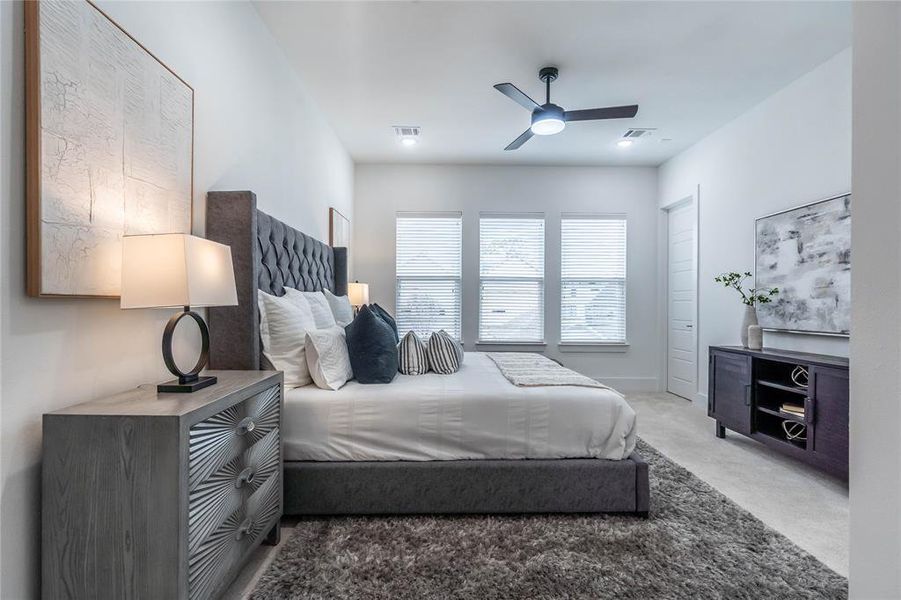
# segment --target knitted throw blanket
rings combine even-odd
[[[554,386],[573,386],[590,387],[606,389],[610,388],[588,377],[575,372],[540,354],[511,352],[494,352],[486,354],[497,366],[503,376],[514,385],[521,387]]]

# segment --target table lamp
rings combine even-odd
[[[157,385],[158,392],[191,393],[216,383],[216,377],[198,375],[208,362],[209,348],[209,331],[205,322],[191,307],[231,306],[238,305],[230,247],[188,234],[154,234],[123,236],[122,273],[120,305],[122,309],[183,307],[183,311],[172,316],[165,328],[162,340],[162,352],[166,366],[178,379]],[[202,342],[200,357],[194,368],[187,372],[181,371],[176,364],[172,352],[172,337],[177,324],[183,317],[191,317],[199,326]]]
[[[369,303],[369,287],[367,283],[361,283],[357,281],[348,284],[348,301],[352,306],[355,314],[358,312],[360,307]]]

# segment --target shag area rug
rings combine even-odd
[[[638,450],[650,464],[651,516],[646,520],[628,516],[596,515],[343,517],[305,519],[287,534],[291,536],[262,577],[250,598],[257,600],[292,599],[639,599],[643,600],[719,598],[752,599],[847,598],[847,581],[695,476],[640,440]]]

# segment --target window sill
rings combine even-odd
[[[589,343],[567,342],[558,343],[559,352],[584,353],[623,353],[628,352],[630,348],[630,344],[626,343]]]
[[[544,342],[514,342],[492,341],[477,341],[475,345],[478,348],[482,347],[489,348],[505,347],[526,348],[538,348],[543,349],[548,345]]]

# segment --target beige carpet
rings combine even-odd
[[[641,441],[639,450],[651,465],[652,513],[648,521],[626,516],[580,515],[413,517],[348,517],[304,520],[285,534],[291,536],[259,582],[251,597],[258,600],[317,598],[530,599],[534,598],[625,599],[729,598],[847,598],[847,581],[690,473]]]

